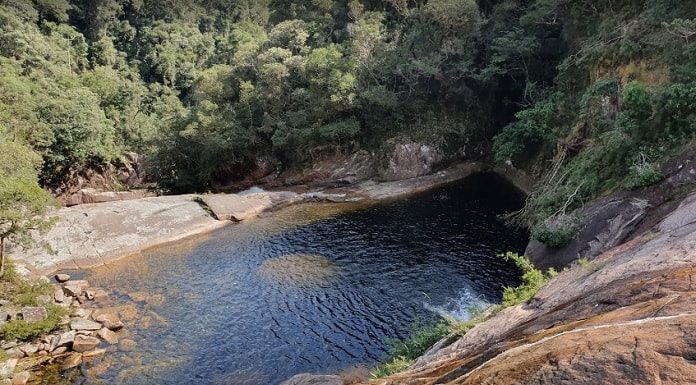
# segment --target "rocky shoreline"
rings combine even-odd
[[[313,188],[305,186],[295,186],[287,191],[250,191],[240,194],[210,194],[150,197],[79,205],[62,208],[54,214],[58,219],[55,227],[42,237],[52,250],[37,247],[31,250],[10,250],[15,267],[23,276],[46,280],[45,276],[61,270],[82,269],[106,264],[149,248],[201,234],[290,205],[306,202],[383,202],[422,192],[480,173],[493,171],[505,178],[505,171],[493,170],[481,163],[463,163],[433,174],[390,182],[368,180],[340,187]],[[124,326],[116,313],[101,309],[100,305],[108,295],[103,289],[93,288],[86,280],[73,280],[66,274],[56,274],[53,298],[45,298],[47,302],[66,309],[68,314],[61,322],[59,330],[25,343],[6,341],[0,342],[9,359],[0,365],[0,380],[12,385],[25,385],[29,379],[29,370],[33,367],[54,363],[64,370],[76,367],[82,363],[99,360],[106,352],[105,346],[130,343],[120,331]],[[40,321],[46,312],[45,308],[26,308],[10,310],[0,307],[0,316],[6,320],[19,319]],[[522,191],[529,189],[519,178],[514,177],[509,180]]]
[[[128,342],[121,339],[123,324],[116,313],[99,307],[109,296],[105,290],[91,286],[87,280],[73,280],[68,274],[55,274],[53,298],[38,298],[45,305],[19,308],[7,303],[0,306],[0,325],[15,320],[30,322],[41,322],[48,318],[47,306],[54,305],[66,310],[66,315],[60,320],[59,328],[50,333],[26,342],[0,340],[0,347],[8,359],[0,364],[0,383],[11,385],[25,385],[30,379],[30,369],[43,365],[58,363],[64,371],[78,366],[83,362],[92,362],[100,359],[106,352],[105,346]]]
[[[279,191],[253,191],[237,194],[210,194],[149,197],[131,200],[123,200],[61,208],[53,214],[57,219],[56,225],[42,238],[52,250],[40,247],[27,250],[10,248],[9,253],[21,274],[31,276],[47,275],[62,270],[81,269],[104,265],[153,247],[209,232],[232,223],[251,219],[261,214],[289,205],[307,202],[379,202],[396,199],[438,187],[478,173],[493,172],[506,178],[521,191],[528,191],[529,183],[524,176],[513,170],[494,169],[482,163],[462,163],[432,174],[404,180],[385,182],[367,180],[351,185],[339,187],[313,188],[306,186],[296,186]]]

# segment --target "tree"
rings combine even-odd
[[[5,263],[5,250],[6,240],[23,247],[29,246],[34,242],[31,236],[31,231],[45,231],[52,225],[53,221],[45,216],[48,208],[52,205],[53,200],[49,193],[40,187],[37,180],[37,170],[40,163],[40,157],[26,147],[15,142],[0,140],[0,276],[4,275]]]

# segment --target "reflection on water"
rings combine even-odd
[[[499,302],[502,286],[516,284],[518,271],[495,254],[524,247],[526,237],[501,225],[495,215],[515,207],[521,202],[492,180],[473,179],[438,191],[385,205],[313,204],[289,207],[258,219],[223,228],[209,235],[165,246],[86,273],[84,278],[113,292],[113,305],[127,326],[121,338],[130,342],[109,347],[108,361],[97,369],[84,367],[83,374],[68,381],[73,384],[200,384],[205,385],[234,384],[273,385],[299,372],[334,373],[376,364],[387,356],[389,339],[405,337],[412,322],[433,317],[438,313],[464,318],[472,304]]]

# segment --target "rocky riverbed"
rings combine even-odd
[[[58,329],[48,334],[24,342],[1,340],[0,345],[7,359],[0,364],[0,383],[10,385],[26,385],[31,377],[31,370],[39,366],[56,363],[64,370],[79,366],[83,362],[93,362],[99,360],[106,352],[105,346],[128,342],[121,340],[124,325],[117,313],[100,307],[108,298],[107,292],[101,288],[91,287],[87,280],[73,280],[68,274],[57,274],[55,277],[54,292],[52,296],[45,295],[38,299],[44,306],[18,307],[5,300],[0,307],[0,325],[14,321],[36,324],[47,320],[49,316],[48,307],[55,306],[65,309],[65,316],[60,320]]]

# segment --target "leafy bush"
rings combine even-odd
[[[504,308],[512,306],[528,301],[552,278],[556,275],[555,270],[550,269],[545,273],[535,268],[529,259],[516,253],[508,252],[500,256],[508,261],[513,261],[517,267],[523,271],[522,282],[518,287],[505,287],[504,290],[501,305]]]
[[[663,176],[658,167],[650,163],[641,162],[632,166],[629,174],[624,181],[624,186],[629,189],[635,189],[655,184],[662,180]]]
[[[550,225],[546,222],[542,222],[536,225],[532,228],[531,237],[536,240],[552,248],[559,248],[567,244],[572,239],[576,232],[576,226],[569,221],[564,223]]]
[[[552,143],[555,138],[552,126],[552,120],[555,107],[553,103],[547,101],[536,105],[530,109],[524,110],[516,114],[517,121],[505,127],[501,133],[494,138],[493,149],[496,161],[501,162],[516,159],[521,156],[528,156],[533,153],[542,145]]]

